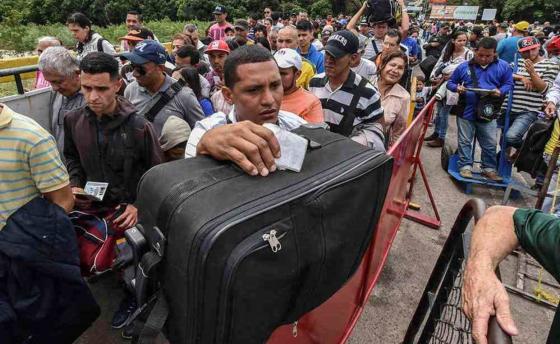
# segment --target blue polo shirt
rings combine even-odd
[[[457,92],[457,86],[462,83],[464,87],[472,88],[474,86],[469,69],[469,63],[473,63],[475,72],[478,80],[478,88],[489,89],[499,89],[502,95],[506,95],[513,87],[513,74],[510,65],[506,62],[500,59],[494,61],[485,68],[482,68],[479,64],[475,63],[474,60],[464,62],[457,67],[447,84],[447,88],[453,92]],[[468,120],[475,120],[477,116],[475,112],[478,104],[479,97],[475,92],[466,91],[466,106],[462,118]]]
[[[304,54],[302,53],[300,48],[297,48],[297,52],[304,58],[308,60],[315,66],[316,71],[317,75],[324,72],[324,57],[322,53],[317,50],[313,44],[312,43],[309,47],[308,53]]]
[[[412,37],[408,37],[402,41],[402,45],[406,46],[408,49],[408,55],[412,57],[418,57],[418,52],[419,48],[416,39]]]

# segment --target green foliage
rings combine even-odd
[[[331,1],[327,0],[319,0],[315,2],[314,2],[310,9],[311,15],[313,17],[317,16],[321,16],[325,17],[328,15],[333,13]]]
[[[35,49],[36,43],[38,38],[44,36],[54,36],[62,40],[65,46],[71,47],[75,45],[75,41],[65,25],[61,24],[43,25],[30,24],[24,25],[6,25],[2,23],[0,26],[0,50],[14,50],[18,52],[31,51]],[[146,27],[153,31],[161,42],[168,42],[173,35],[182,31],[185,22],[178,22],[167,19],[159,21],[150,21],[145,23]],[[127,30],[124,24],[108,26],[104,28],[98,27],[93,28],[114,45],[120,44],[118,38],[124,36]],[[208,26],[209,22],[190,21],[198,26],[202,33]]]

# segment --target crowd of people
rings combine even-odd
[[[450,113],[457,115],[459,168],[462,178],[473,178],[473,144],[476,139],[482,150],[482,175],[492,181],[502,181],[497,171],[496,151],[501,115],[510,105],[510,128],[504,132],[508,158],[516,160],[529,127],[540,118],[555,122],[544,156],[549,158],[559,141],[560,127],[555,116],[560,98],[560,26],[525,22],[492,22],[481,26],[465,21],[415,21],[408,16],[404,0],[397,0],[403,11],[399,24],[367,21],[367,1],[354,15],[311,19],[306,12],[286,15],[267,7],[262,14],[231,20],[226,7],[218,4],[213,11],[215,21],[203,32],[191,22],[172,37],[169,54],[152,31],[144,26],[140,12],[130,10],[126,17],[127,30],[116,47],[92,29],[92,23],[83,13],[69,15],[66,26],[76,40],[75,50],[65,48],[57,37],[43,37],[38,40],[39,67],[34,88],[52,87],[49,131],[0,104],[0,140],[13,142],[14,149],[0,151],[0,193],[5,194],[0,203],[0,235],[14,224],[9,220],[31,200],[41,195],[66,211],[78,210],[80,214],[94,214],[107,221],[117,234],[137,224],[138,210],[135,206],[136,191],[141,175],[156,164],[203,155],[233,162],[250,175],[266,176],[276,170],[275,160],[281,152],[273,133],[261,125],[271,122],[288,131],[310,122],[382,153],[395,144],[406,129],[409,112],[419,113],[432,96],[437,99],[437,114],[432,132],[426,139],[428,147],[444,146]],[[42,331],[40,321],[56,321],[56,315],[36,320],[20,319],[6,286],[11,283],[0,269],[0,307],[12,309],[9,317],[0,316],[0,339],[32,334],[38,342],[55,342]],[[132,336],[129,319],[138,307],[132,294],[127,293],[113,318],[112,327],[122,328],[125,339]],[[82,198],[87,181],[108,182],[107,193],[101,203]],[[87,328],[94,317],[85,317],[75,328]],[[412,76],[417,80],[414,90],[410,90]],[[18,175],[2,173],[5,164],[7,169]],[[82,265],[82,273],[93,267]],[[411,110],[411,97],[417,100]]]

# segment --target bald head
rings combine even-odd
[[[299,47],[298,41],[298,30],[293,26],[288,26],[283,28],[278,32],[277,45],[277,49],[287,48],[296,49]]]

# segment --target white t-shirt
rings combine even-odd
[[[375,63],[362,57],[359,65],[353,68],[351,68],[355,73],[365,78],[369,81],[373,83],[377,78],[377,67]]]

